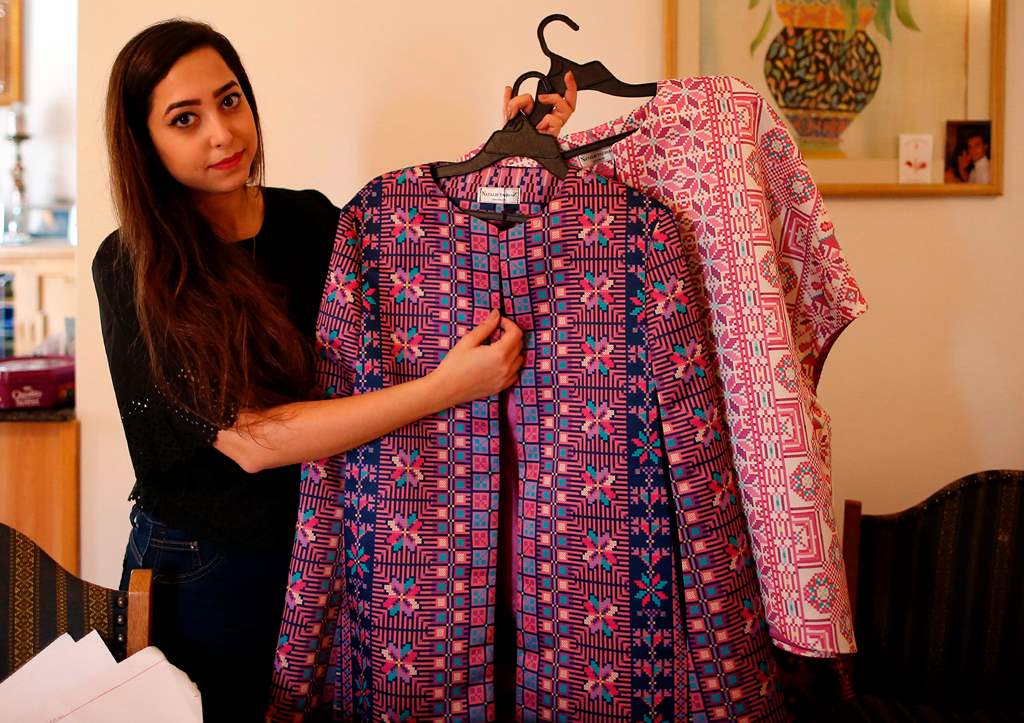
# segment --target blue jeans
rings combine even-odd
[[[153,569],[153,625],[151,642],[196,683],[202,694],[204,721],[262,721],[268,701],[278,633],[282,615],[291,548],[285,544],[270,550],[239,550],[222,548],[159,522],[136,506],[131,511],[132,530],[127,545],[120,588],[127,589],[130,571],[137,568]]]

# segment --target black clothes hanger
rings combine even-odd
[[[551,92],[564,95],[566,88],[564,77],[567,71],[572,71],[579,90],[592,90],[610,95],[622,97],[635,97],[652,96],[656,94],[658,86],[656,82],[633,84],[619,80],[601,61],[594,60],[581,64],[557,54],[550,50],[544,35],[547,25],[556,21],[564,22],[574,31],[579,31],[579,25],[566,15],[560,14],[546,16],[539,24],[537,34],[542,51],[552,62],[546,77],[548,85],[552,88]],[[530,115],[531,122],[536,126],[552,108],[536,104]]]
[[[492,134],[483,147],[476,155],[465,161],[435,165],[432,170],[439,179],[469,174],[481,170],[498,162],[503,159],[513,157],[526,157],[537,161],[547,170],[560,179],[564,179],[568,172],[568,167],[563,158],[557,140],[552,136],[540,133],[526,115],[521,111],[506,122],[505,126]],[[518,90],[519,84],[528,77],[536,77],[545,82],[543,74],[538,72],[524,74],[517,80],[513,90],[513,96]]]
[[[539,132],[521,110],[507,122],[503,128],[493,133],[480,151],[470,159],[460,162],[434,164],[430,168],[436,179],[444,179],[476,172],[509,157],[526,157],[537,161],[548,171],[560,179],[564,179],[568,174],[569,169],[556,139],[552,136]],[[464,213],[493,222],[501,228],[507,228],[514,224],[524,222],[527,217],[506,211],[498,212],[471,210]],[[535,77],[542,83],[546,82],[543,73],[531,72],[519,77],[513,87],[513,97],[517,94],[521,83],[528,78]]]
[[[562,158],[567,161],[576,157],[611,146],[635,132],[635,128],[597,141],[570,149],[562,153]],[[551,108],[539,105],[539,100],[535,99],[535,107],[530,116],[530,122],[538,123]],[[542,75],[534,70],[523,74],[514,82],[512,96],[517,97],[519,87],[523,81],[531,77],[537,77]],[[546,76],[541,76],[546,80]]]

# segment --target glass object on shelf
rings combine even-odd
[[[24,178],[24,167],[22,161],[21,144],[29,138],[25,122],[24,108],[19,102],[11,106],[8,112],[7,139],[15,146],[15,159],[11,171],[11,186],[3,207],[3,232],[0,243],[13,245],[25,243],[31,240],[27,226],[27,199]]]

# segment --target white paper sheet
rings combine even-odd
[[[61,636],[0,684],[0,720],[9,721],[35,720],[45,702],[50,700],[55,691],[85,684],[92,677],[99,673],[116,669],[117,665],[106,645],[95,630],[76,642],[67,633]]]
[[[141,720],[156,723],[190,723],[202,721],[201,698],[197,688],[182,671],[171,665],[156,647],[148,647],[117,665],[102,640],[94,631],[76,643],[67,635],[61,636],[0,685],[0,721],[27,723],[66,721],[77,723],[135,723]]]

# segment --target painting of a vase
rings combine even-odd
[[[882,70],[880,53],[865,30],[874,18],[876,8],[873,3],[857,3],[855,21],[851,23],[849,4],[836,0],[776,0],[776,11],[784,26],[768,47],[764,63],[764,72],[769,89],[796,132],[801,149],[807,156],[841,158],[840,140],[845,129],[870,102],[879,86]]]

